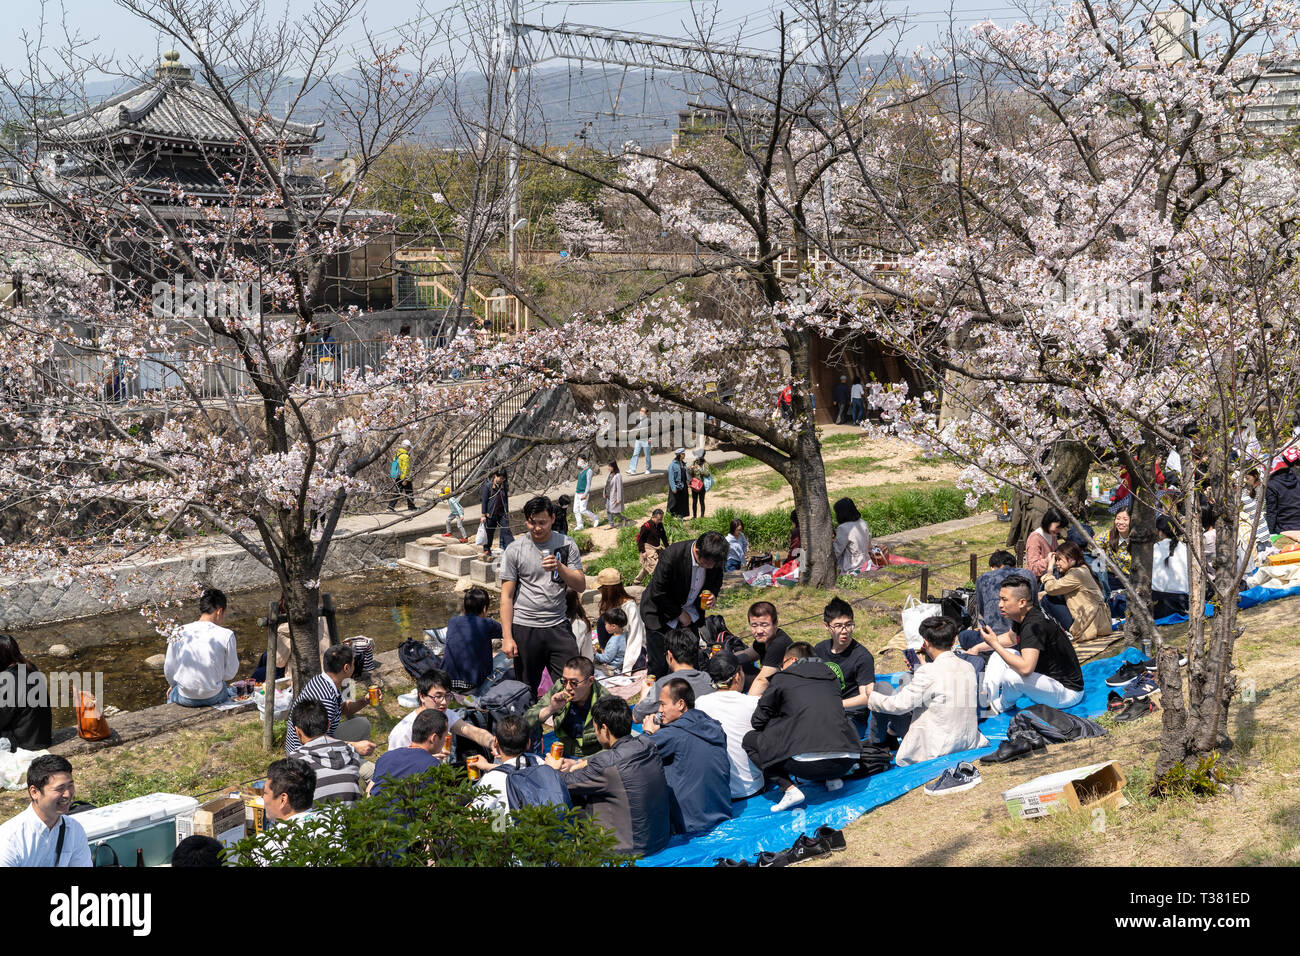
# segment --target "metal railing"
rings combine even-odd
[[[457,267],[444,250],[409,248],[396,252],[398,267],[395,279],[394,309],[448,310],[456,304]],[[480,324],[498,334],[511,334],[529,329],[532,314],[515,296],[497,288],[488,294],[471,285],[466,292],[463,308]]]
[[[56,383],[77,388],[110,402],[145,401],[174,397],[178,399],[189,397],[191,388],[203,399],[257,394],[251,376],[235,348],[213,349],[194,348],[155,354],[131,367],[113,357],[94,353],[70,354],[53,358],[35,371],[49,381],[51,392]],[[322,344],[309,344],[296,380],[301,386],[327,388],[342,381],[344,375],[355,370],[363,380],[382,365],[392,339],[375,339],[334,341]],[[480,377],[477,370],[448,369],[439,377],[440,381],[474,380]],[[434,337],[424,337],[426,347],[436,348]]]
[[[533,386],[519,386],[505,395],[454,444],[447,453],[447,472],[444,483],[455,489],[463,489],[482,477],[488,454],[524,415],[528,406],[539,393]]]

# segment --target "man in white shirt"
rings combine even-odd
[[[493,736],[490,732],[464,720],[463,712],[448,707],[451,698],[451,680],[443,670],[433,670],[419,677],[417,683],[418,707],[395,725],[388,738],[387,751],[391,752],[410,746],[412,739],[412,726],[418,714],[426,710],[436,709],[446,716],[448,728],[452,734],[465,737],[485,748],[491,748]]]
[[[696,698],[695,707],[721,724],[727,739],[727,752],[730,764],[730,792],[733,801],[747,798],[763,791],[765,783],[763,774],[750,758],[743,746],[743,737],[753,729],[752,716],[760,698],[744,693],[745,675],[741,664],[731,652],[724,650],[714,655],[706,664],[705,669],[716,691]]]
[[[27,771],[28,791],[31,803],[24,811],[0,826],[0,867],[91,867],[92,860],[85,831],[75,818],[67,815],[76,793],[71,764],[62,756],[44,755],[34,759]]]
[[[284,827],[290,825],[299,827],[310,826],[315,820],[317,826],[324,826],[313,807],[317,778],[315,770],[305,761],[290,757],[275,761],[268,768],[264,799],[266,818],[278,824],[272,835],[255,852],[255,858],[260,865],[269,865],[284,848],[290,837]]]
[[[223,626],[227,603],[224,592],[210,587],[200,595],[198,621],[185,625],[168,643],[163,671],[169,685],[167,701],[189,707],[212,706],[225,702],[232,695],[226,683],[234,678],[240,668],[234,631]]]
[[[898,688],[892,695],[873,689],[868,700],[869,709],[881,714],[900,715],[911,714],[912,718],[895,757],[895,764],[900,767],[949,754],[985,746],[989,743],[978,731],[978,683],[973,666],[950,653],[957,634],[957,625],[948,618],[936,616],[921,621],[922,652],[929,661],[917,668],[910,682]]]

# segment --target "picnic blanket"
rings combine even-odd
[[[1286,597],[1300,596],[1300,586],[1284,588],[1270,587],[1260,585],[1246,589],[1239,592],[1238,609],[1245,609]],[[1160,626],[1184,623],[1190,619],[1187,614],[1173,614],[1154,620],[1155,625]],[[1207,603],[1205,607],[1205,617],[1213,617],[1214,613],[1213,605]]]
[[[846,780],[842,789],[832,794],[818,783],[803,788],[807,802],[791,811],[773,815],[769,808],[778,797],[775,788],[733,805],[736,815],[706,832],[689,837],[675,835],[667,848],[638,862],[644,866],[711,866],[718,857],[752,860],[760,852],[786,850],[800,833],[812,834],[822,825],[841,828],[869,811],[891,801],[939,776],[943,770],[963,760],[973,760],[993,750],[1006,736],[1010,721],[1017,709],[979,722],[979,728],[992,746],[959,753],[900,768],[896,767],[865,779]],[[1122,661],[1142,659],[1139,651],[1129,647],[1121,655],[1092,661],[1082,666],[1085,685],[1085,700],[1065,712],[1092,718],[1105,712],[1108,689],[1104,683]],[[896,686],[902,674],[882,676]],[[1022,696],[1018,705],[1029,706],[1032,702]]]

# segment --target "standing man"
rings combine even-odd
[[[640,557],[641,570],[632,583],[638,586],[643,579],[653,575],[661,554],[668,543],[667,533],[663,526],[664,510],[656,508],[648,519],[641,526],[637,536],[637,546]]]
[[[649,473],[652,468],[650,442],[650,420],[646,409],[643,405],[639,411],[639,416],[631,426],[630,435],[634,441],[634,447],[629,466],[629,475],[636,475],[638,463],[643,452],[646,464],[644,473]]]
[[[579,471],[576,483],[573,505],[573,511],[576,521],[575,530],[582,530],[584,515],[591,518],[593,528],[598,526],[600,522],[599,517],[587,508],[593,479],[593,469],[584,457],[579,457],[577,462]]]
[[[665,549],[641,598],[640,609],[646,628],[647,664],[650,675],[659,678],[669,673],[665,653],[665,633],[672,629],[693,626],[715,602],[722,588],[723,572],[729,547],[724,536],[717,532],[706,532],[695,540],[678,542]],[[708,598],[701,599],[703,592],[708,592]]]
[[[553,680],[560,677],[566,663],[578,655],[578,649],[567,614],[567,590],[584,591],[587,585],[578,549],[570,537],[554,534],[551,502],[543,495],[528,500],[523,509],[528,535],[512,542],[503,553],[500,570],[501,598],[502,652],[516,659],[516,674],[530,689],[536,699],[543,669],[549,670]]]
[[[67,815],[76,793],[71,764],[65,757],[47,754],[34,759],[28,767],[27,780],[30,806],[0,826],[0,867],[92,867],[92,860],[85,831],[74,816]]]
[[[674,450],[674,457],[668,469],[668,491],[667,510],[682,519],[689,517],[690,509],[689,499],[687,491],[687,467],[685,461],[685,447],[680,447]]]
[[[833,399],[835,407],[835,424],[843,424],[848,414],[851,396],[851,390],[846,375],[841,375],[838,383],[833,390]]]
[[[390,476],[395,484],[395,491],[389,505],[389,510],[396,510],[396,506],[401,498],[405,497],[408,504],[408,510],[416,510],[413,494],[413,475],[410,452],[411,444],[409,440],[403,440],[390,467]]]
[[[223,626],[227,603],[224,592],[210,587],[202,593],[199,600],[199,619],[184,626],[168,642],[163,671],[169,685],[167,702],[189,707],[213,706],[224,702],[232,695],[226,683],[234,678],[240,668],[234,631]]]
[[[608,464],[609,472],[604,490],[605,504],[610,525],[614,527],[621,527],[626,523],[623,514],[625,508],[623,490],[623,478],[616,461],[612,460]]]
[[[483,484],[481,494],[482,515],[481,520],[486,530],[486,540],[484,544],[484,560],[491,557],[493,540],[498,528],[501,528],[501,546],[503,550],[507,546],[509,533],[508,522],[509,505],[508,498],[508,480],[504,469],[496,469]]]

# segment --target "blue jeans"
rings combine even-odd
[[[859,398],[855,398],[851,400],[851,415],[853,424],[858,425],[865,416],[865,412],[863,400]]]
[[[970,663],[975,670],[977,679],[977,685],[981,681],[987,662],[986,656],[982,654],[967,654],[954,647],[954,656],[959,660]]]
[[[738,560],[730,559],[727,562],[724,570],[727,572],[737,571],[742,569],[741,564]]]
[[[1068,633],[1074,622],[1073,616],[1069,611],[1064,598],[1042,595],[1041,606],[1044,614],[1056,620]]]
[[[651,452],[648,440],[638,439],[635,443],[634,448],[629,465],[629,473],[632,474],[636,473],[637,467],[641,455],[644,451],[645,456],[647,473],[652,469]]]
[[[233,696],[229,687],[223,686],[222,690],[211,698],[199,700],[189,698],[181,695],[177,687],[172,687],[167,698],[168,702],[187,707],[193,707],[214,706],[225,702]]]

